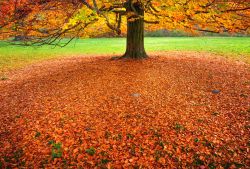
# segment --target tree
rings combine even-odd
[[[238,32],[249,34],[250,5],[248,0],[2,0],[0,3],[0,17],[3,18],[0,22],[0,30],[2,35],[15,36],[19,36],[30,37],[21,39],[25,45],[42,45],[46,44],[57,45],[61,45],[61,39],[66,37],[71,39],[63,45],[67,45],[73,38],[78,37],[90,36],[99,32],[106,32],[108,28],[112,30],[118,35],[127,32],[127,46],[126,51],[123,57],[128,58],[143,58],[147,57],[144,47],[144,24],[150,24],[145,27],[150,30],[157,29],[180,29],[188,32],[195,33],[199,31],[212,32],[218,33],[227,32],[233,33]]]

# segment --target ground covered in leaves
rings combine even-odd
[[[109,60],[110,56],[94,57],[78,57],[39,63],[9,74],[8,78],[0,80],[0,168],[95,168],[212,168],[249,168],[249,120],[250,106],[249,102],[250,86],[250,78],[249,65],[243,63],[229,61],[203,53],[188,53],[170,52],[166,53],[153,54],[149,59],[136,61],[128,60]]]

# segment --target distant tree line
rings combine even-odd
[[[250,37],[250,35],[249,34],[235,33],[234,34],[225,32],[221,33],[204,32],[200,32],[197,34],[193,34],[189,33],[179,30],[171,30],[171,31],[164,29],[160,29],[162,30],[150,31],[145,31],[145,37],[198,37],[203,36],[210,37],[208,36],[215,37]],[[95,36],[92,37],[97,38],[105,38],[122,37],[126,37],[126,34],[122,34],[118,36],[113,32],[106,32],[108,33],[98,34]]]
[[[192,34],[182,31],[178,30],[174,30],[170,31],[166,30],[162,29],[164,30],[148,31],[146,31],[145,34],[146,37],[187,37],[204,36],[210,36],[217,37],[215,36],[224,37],[250,37],[249,34],[233,33],[235,34],[225,32],[221,33],[204,32],[197,34]]]

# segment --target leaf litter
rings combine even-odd
[[[250,86],[250,80],[249,65],[237,62],[229,61],[209,54],[190,52],[167,52],[165,53],[155,53],[148,59],[135,61],[129,60],[110,60],[110,56],[88,57],[75,57],[52,61],[30,66],[24,69],[8,74],[8,80],[0,81],[0,167],[5,168],[82,168],[213,168],[249,168],[249,131],[250,127],[249,120],[250,106],[249,102]]]

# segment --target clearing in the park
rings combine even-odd
[[[250,143],[249,137],[250,89],[250,31],[249,27],[250,7],[248,1],[192,0],[108,0],[1,0],[0,5],[0,150],[0,168],[101,168],[105,169],[126,168],[144,169],[167,168],[230,169],[250,167],[249,153]],[[145,37],[145,33],[152,35],[156,33],[161,36],[165,33],[186,37]]]

